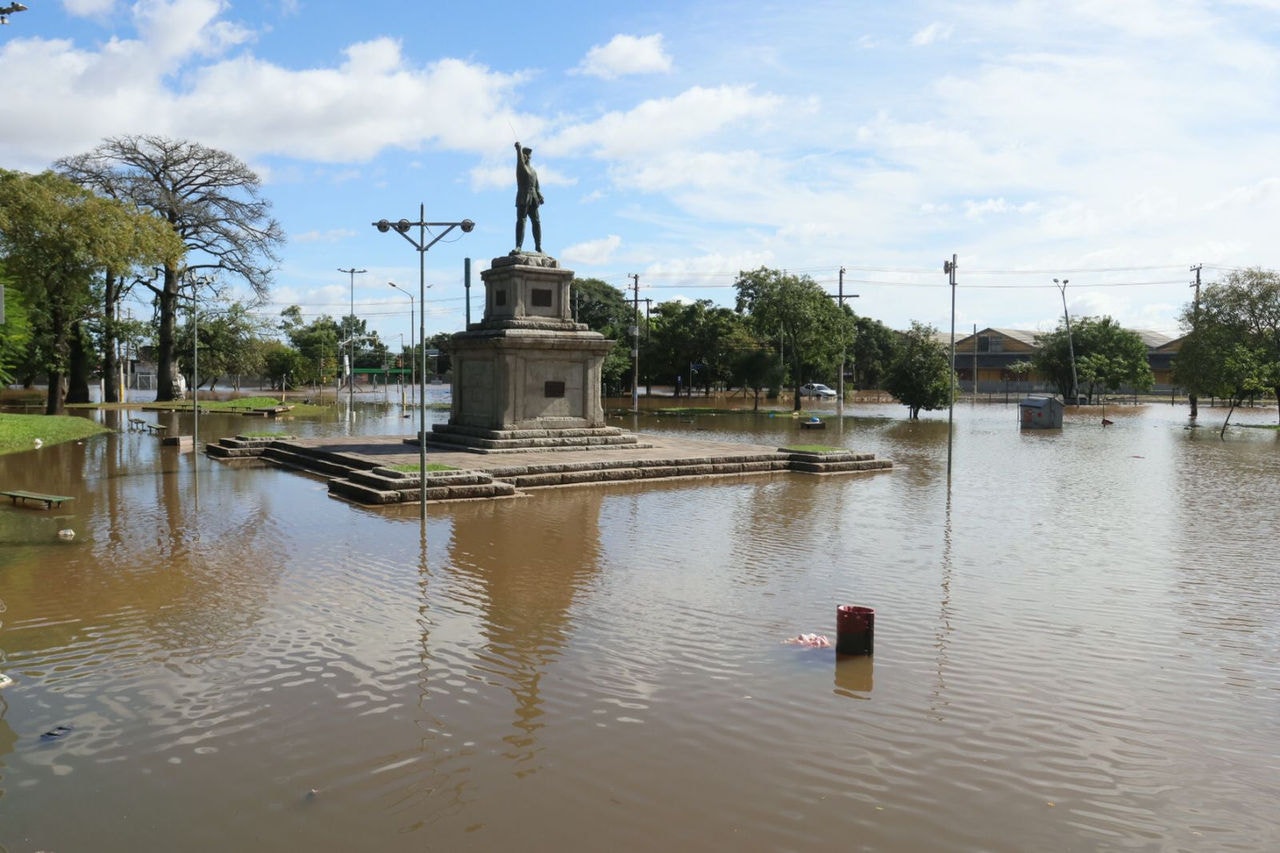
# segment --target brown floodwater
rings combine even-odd
[[[75,496],[59,510],[0,506],[0,668],[13,682],[0,690],[0,851],[18,851],[823,850],[1279,850],[1280,840],[1280,573],[1274,555],[1280,488],[1280,440],[1274,430],[1233,429],[1220,441],[1221,411],[1202,411],[1202,429],[1187,429],[1185,406],[1131,407],[1070,413],[1061,432],[1020,432],[1015,405],[957,406],[950,480],[946,412],[910,424],[900,407],[862,407],[819,440],[874,452],[897,463],[893,472],[855,476],[788,475],[540,491],[510,500],[429,506],[424,528],[416,506],[374,511],[329,498],[323,481],[270,468],[230,467],[131,432],[0,457],[0,486]],[[814,441],[787,416],[644,416],[615,421],[641,430],[774,444]],[[844,603],[875,608],[875,656],[855,659],[783,642],[800,633],[835,635],[835,608]],[[286,426],[297,434],[411,432],[397,406],[362,406]],[[263,427],[232,416],[201,416],[202,440]],[[1232,420],[1274,424],[1275,409],[1257,409]],[[144,413],[186,433],[192,425],[178,415]],[[126,415],[97,414],[119,428]]]

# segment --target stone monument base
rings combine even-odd
[[[635,434],[611,426],[555,429],[488,429],[450,424],[435,424],[427,438],[427,444],[478,453],[513,453],[539,451],[562,451],[648,448],[652,445],[640,442]]]

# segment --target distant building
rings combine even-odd
[[[1008,394],[1053,391],[1046,379],[1034,371],[1024,376],[1015,375],[1009,367],[1019,362],[1030,362],[1038,347],[1037,337],[1046,333],[1026,330],[1002,328],[987,328],[963,337],[957,337],[955,344],[955,368],[961,390],[967,393],[991,394],[1002,393]],[[1172,390],[1172,362],[1186,337],[1171,339],[1168,335],[1150,330],[1133,330],[1148,348],[1148,358],[1155,380],[1154,391],[1165,392]],[[950,346],[950,335],[945,333],[939,336],[945,346]]]

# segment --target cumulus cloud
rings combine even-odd
[[[912,35],[911,44],[915,46],[926,46],[949,39],[952,33],[952,26],[938,22],[933,22]]]
[[[23,38],[0,44],[0,76],[25,80],[0,100],[0,124],[15,130],[5,146],[13,168],[39,169],[57,157],[88,149],[107,136],[144,132],[198,139],[246,157],[280,154],[333,163],[365,162],[387,147],[414,149],[429,144],[455,150],[484,150],[509,132],[507,123],[514,116],[505,106],[522,75],[498,73],[472,62],[446,58],[422,67],[407,62],[397,39],[379,38],[349,46],[335,66],[295,69],[262,59],[243,49],[254,37],[244,28],[218,18],[224,4],[213,0],[147,0],[134,6],[136,39],[116,38],[94,48],[81,48],[64,39]],[[542,129],[542,119],[520,115],[519,125],[535,133]],[[174,74],[182,74],[182,87],[173,86]],[[208,60],[186,71],[199,57]]]
[[[617,235],[609,235],[603,238],[581,242],[567,247],[560,252],[561,257],[570,262],[575,263],[599,265],[609,263],[615,253],[622,244],[622,238]]]
[[[721,86],[712,88],[693,87],[672,98],[654,99],[643,102],[629,110],[609,112],[596,119],[570,126],[555,137],[553,144],[557,151],[586,151],[603,158],[627,158],[680,149],[751,119],[763,119],[773,114],[782,102],[778,96],[757,94],[750,86]]]
[[[665,73],[671,71],[672,61],[663,46],[663,37],[659,34],[639,37],[619,34],[606,45],[592,47],[574,72],[604,79],[614,79],[623,75]]]

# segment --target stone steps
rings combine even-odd
[[[366,505],[383,505],[406,502],[418,502],[422,496],[418,475],[404,473],[376,467],[370,471],[352,471],[348,477],[337,477],[329,481],[329,493]],[[514,496],[517,488],[510,483],[498,481],[483,472],[428,472],[425,497],[429,501],[483,499]]]
[[[545,454],[531,458],[526,464],[514,464],[519,457],[513,453],[511,465],[484,466],[480,469],[427,472],[425,490],[420,483],[418,473],[394,470],[357,454],[291,443],[288,439],[237,437],[209,445],[209,456],[230,461],[257,457],[272,465],[327,478],[331,495],[365,505],[387,505],[421,500],[440,501],[509,497],[527,489],[666,479],[718,477],[794,472],[809,474],[844,474],[892,469],[892,461],[875,458],[874,454],[845,451],[822,453],[786,449],[729,451],[636,459],[591,452],[600,449],[578,446],[584,457],[548,460]]]
[[[625,449],[646,448],[651,445],[641,443],[635,435],[613,426],[551,429],[494,430],[448,424],[436,424],[428,439],[429,444],[481,453],[513,453],[533,450],[550,451],[561,450],[570,451],[586,449]]]

